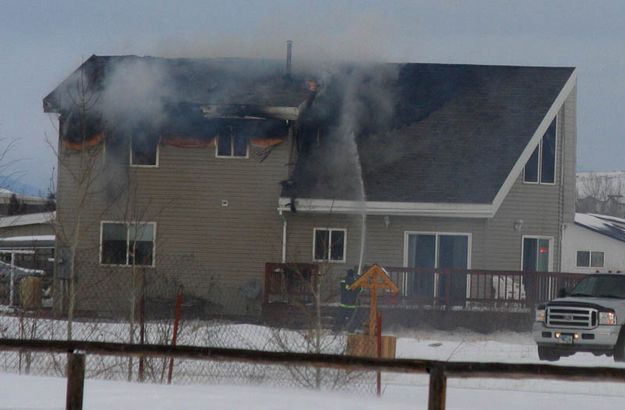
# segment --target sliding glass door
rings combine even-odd
[[[435,270],[439,268],[442,272],[457,270],[466,270],[469,266],[470,244],[470,234],[418,233],[407,233],[407,267],[424,268],[423,271],[408,277],[406,281],[406,296],[411,296],[419,298],[432,298],[436,296],[445,299],[450,303],[464,301],[466,296],[466,276],[435,275]]]

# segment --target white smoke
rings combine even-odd
[[[97,107],[106,123],[110,126],[117,128],[131,128],[139,124],[149,124],[157,128],[166,117],[165,104],[177,98],[171,79],[165,65],[154,59],[127,58],[116,62],[110,66],[103,84]]]

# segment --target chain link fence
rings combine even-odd
[[[105,267],[94,265],[77,266],[77,280],[72,288],[64,279],[54,283],[54,300],[49,308],[30,309],[17,303],[0,307],[0,337],[33,340],[73,340],[194,346],[294,352],[345,354],[351,349],[344,326],[350,323],[345,317],[336,318],[336,308],[326,302],[336,296],[320,286],[309,290],[316,296],[301,304],[291,303],[289,308],[272,312],[271,321],[265,321],[260,312],[261,288],[247,282],[240,283],[224,280],[208,271],[188,257],[176,257],[160,263],[158,269],[139,267],[133,268]],[[302,366],[258,365],[241,363],[197,360],[175,360],[149,357],[135,358],[89,355],[85,374],[90,378],[167,383],[172,366],[172,383],[189,383],[261,384],[271,386],[345,390],[370,393],[375,392],[375,373],[349,371],[337,369],[319,369]],[[66,355],[23,352],[0,352],[0,371],[38,375],[61,376],[65,374]],[[32,298],[28,291],[41,292],[40,288],[20,284],[25,297]],[[319,292],[329,294],[321,298]]]

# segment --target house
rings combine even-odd
[[[431,64],[351,64],[302,67],[265,60],[198,60],[124,56],[92,56],[44,99],[44,111],[60,116],[57,221],[63,231],[80,233],[75,252],[78,307],[85,309],[126,309],[138,268],[146,275],[167,275],[212,309],[241,313],[244,305],[255,312],[267,262],[321,263],[334,273],[375,262],[388,266],[519,271],[561,271],[562,228],[573,222],[575,195],[576,112],[576,73],[574,68]],[[403,276],[400,284],[405,294],[425,294],[440,291],[433,277],[418,281]],[[58,253],[65,262],[72,251],[72,236],[58,237]],[[473,283],[454,283],[451,292],[464,297],[472,292]],[[67,264],[59,264],[59,277],[66,280],[71,274]]]
[[[0,261],[29,269],[44,270],[51,280],[52,275],[55,244],[55,231],[54,226],[55,212],[47,212],[0,217]]]
[[[43,283],[43,289],[49,292],[52,281],[55,243],[55,231],[53,225],[56,212],[44,212],[0,217],[0,305],[12,306],[22,302],[18,297],[21,279],[26,277],[33,276],[41,278]],[[38,298],[42,299],[43,293]]]
[[[625,219],[604,215],[575,213],[575,223],[567,226],[563,235],[562,270],[568,272],[592,273],[601,272],[625,272]]]
[[[21,236],[47,236],[54,235],[54,229],[53,224],[55,216],[55,212],[48,212],[24,214],[2,217],[0,217],[0,239]]]
[[[36,196],[24,195],[16,193],[4,188],[0,188],[0,215],[6,215],[34,213],[48,211],[53,206],[48,199]]]

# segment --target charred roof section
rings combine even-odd
[[[91,92],[98,94],[105,89],[113,71],[122,66],[128,67],[140,63],[144,66],[161,72],[169,91],[163,96],[168,97],[167,104],[177,104],[182,103],[199,105],[214,104],[235,104],[257,106],[298,107],[309,97],[310,91],[306,83],[307,77],[294,72],[289,78],[284,75],[284,69],[281,61],[236,59],[170,59],[150,57],[126,56],[98,56],[94,55],[43,99],[44,112],[59,112],[71,109],[72,98],[68,96],[75,92],[76,85],[81,80]],[[129,71],[129,75],[137,75],[137,72]],[[138,82],[143,79],[135,78]]]
[[[287,135],[285,121],[298,119],[300,112],[314,95],[306,81],[308,77],[294,74],[286,78],[282,63],[277,61],[232,59],[216,60],[186,59],[170,59],[130,56],[97,56],[93,55],[43,100],[44,110],[61,114],[61,137],[76,149],[86,141],[100,141],[104,134],[110,142],[146,134],[159,137],[203,139],[212,139],[225,127],[236,126],[237,130],[250,138],[283,137]]]

